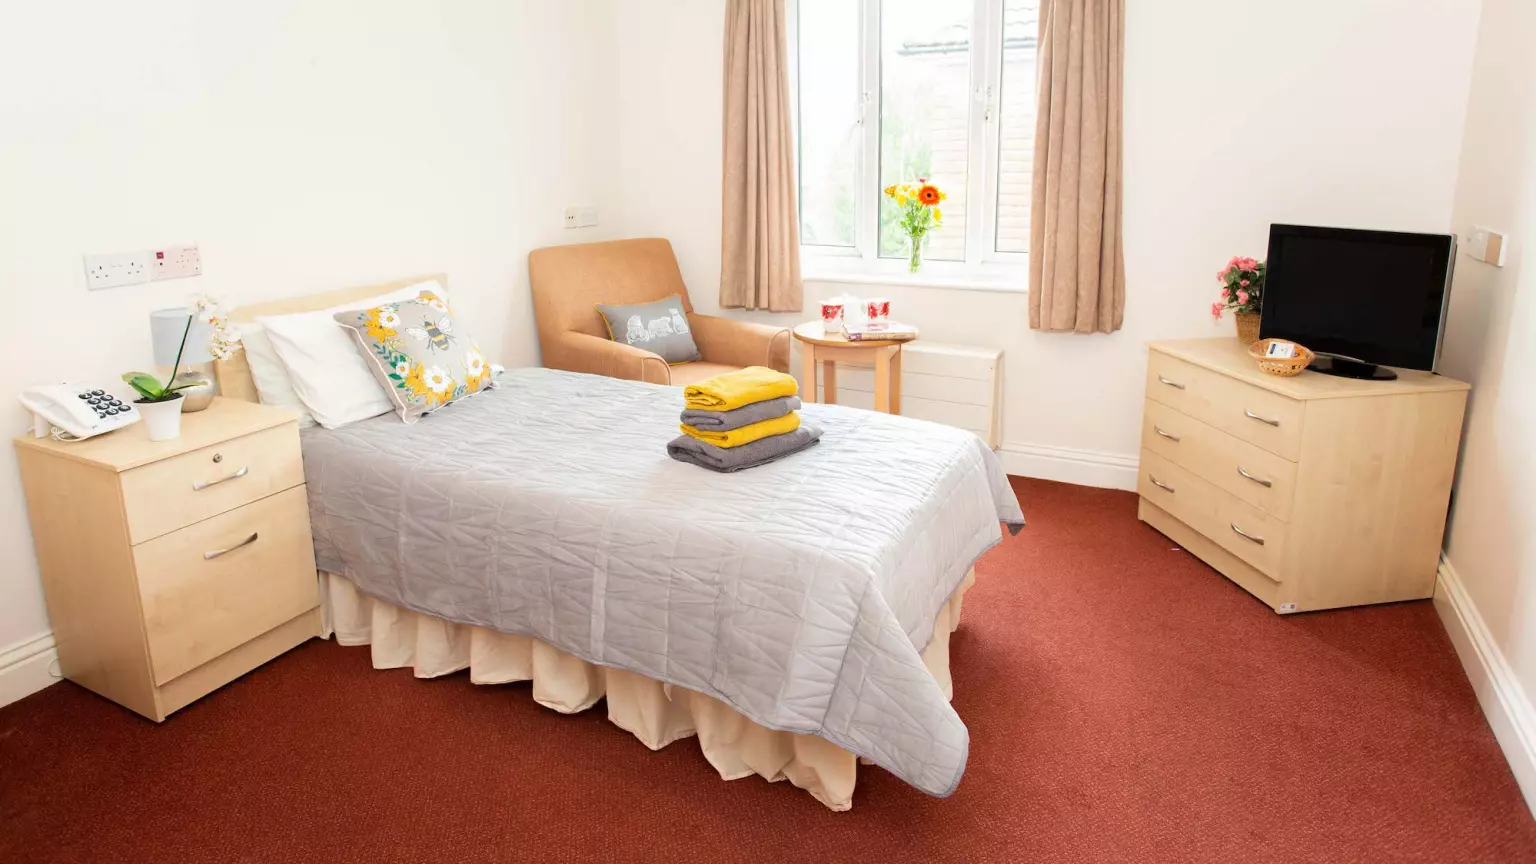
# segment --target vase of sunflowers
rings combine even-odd
[[[942,212],[939,206],[948,196],[925,178],[919,178],[915,183],[899,183],[887,187],[883,190],[885,195],[894,201],[901,213],[899,224],[910,243],[909,273],[917,273],[922,265],[923,241],[929,231],[942,227]]]

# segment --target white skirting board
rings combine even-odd
[[[58,656],[53,635],[47,633],[12,646],[0,652],[0,706],[10,704],[45,688],[61,679],[56,676]]]
[[[1004,445],[997,451],[1007,474],[1063,482],[1078,485],[1134,491],[1137,484],[1138,456],[1011,442]]]
[[[1466,672],[1493,733],[1532,812],[1536,816],[1536,710],[1471,600],[1450,561],[1442,556],[1433,601],[1445,628]]]

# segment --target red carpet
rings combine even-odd
[[[1031,526],[984,558],[952,647],[957,709],[973,733],[969,770],[954,798],[930,799],[875,768],[862,768],[852,812],[835,814],[788,784],[719,780],[689,740],[653,754],[595,710],[572,718],[536,706],[524,685],[475,688],[463,674],[432,681],[370,668],[367,650],[313,641],[155,726],[67,682],[0,710],[0,862],[187,862],[776,861],[1104,861],[1109,862],[1536,861],[1536,828],[1429,602],[1279,617],[1135,519],[1131,494],[1016,480]]]

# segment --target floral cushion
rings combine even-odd
[[[398,416],[409,424],[430,411],[494,386],[490,368],[480,348],[453,313],[447,302],[431,291],[423,291],[413,300],[385,304],[367,309],[335,313],[334,319],[352,332],[369,369],[389,395]]]

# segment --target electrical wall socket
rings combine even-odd
[[[1471,257],[1495,266],[1505,266],[1506,235],[1481,226],[1476,226],[1466,240],[1465,252]]]
[[[131,252],[88,255],[84,258],[88,290],[97,290],[127,285],[144,283],[150,281],[150,254],[146,252]]]
[[[588,206],[567,206],[564,210],[564,227],[568,229],[594,226],[598,225],[598,210],[596,206],[586,205]]]
[[[201,276],[201,265],[199,248],[195,246],[174,246],[150,251],[152,266],[150,279],[154,281]]]

